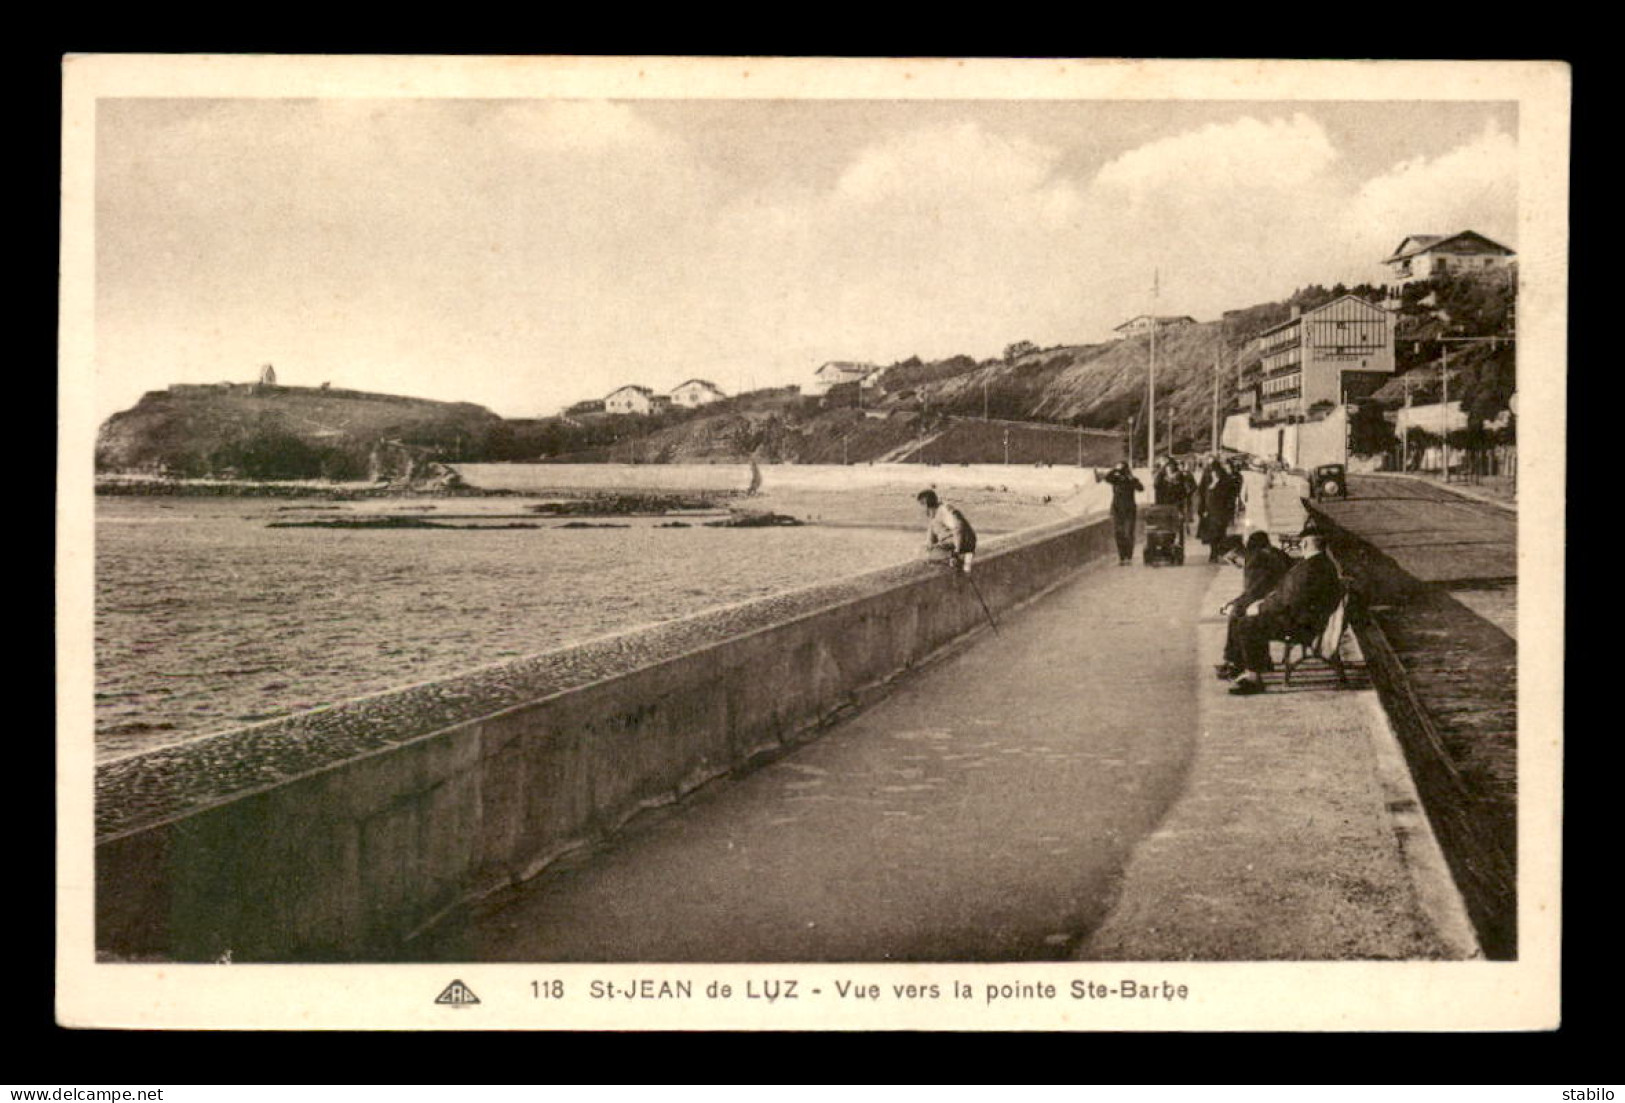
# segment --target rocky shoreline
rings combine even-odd
[[[95,479],[94,493],[99,496],[197,497],[312,499],[342,501],[414,497],[441,498],[520,497],[519,491],[489,490],[457,486],[411,487],[385,483],[269,482],[236,480],[180,479],[151,476],[104,476]]]

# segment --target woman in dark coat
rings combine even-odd
[[[1209,562],[1220,561],[1219,545],[1232,525],[1241,487],[1240,478],[1215,459],[1203,481],[1203,517],[1198,535],[1201,540],[1209,545]]]

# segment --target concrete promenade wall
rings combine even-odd
[[[862,489],[897,486],[935,486],[946,489],[997,486],[1028,493],[1062,495],[1097,486],[1092,467],[982,464],[944,465],[908,463],[840,465],[761,464],[762,491]],[[468,484],[477,488],[532,493],[565,490],[745,491],[751,482],[750,467],[742,464],[454,464],[455,469]]]
[[[717,777],[815,736],[822,725],[986,620],[970,586],[931,564],[915,562],[678,621],[104,764],[97,775],[96,915],[98,952],[111,960],[244,961],[399,960],[410,935],[457,905],[532,875],[560,853],[612,832],[640,809],[666,803]],[[1111,552],[1110,521],[1073,519],[984,542],[974,579],[993,610],[1007,610]]]

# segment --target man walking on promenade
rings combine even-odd
[[[1112,486],[1113,497],[1111,507],[1116,543],[1121,566],[1129,566],[1132,561],[1137,511],[1135,493],[1144,491],[1143,485],[1133,473],[1126,460],[1119,462],[1103,477],[1099,471],[1095,472],[1097,481],[1105,481]]]
[[[1306,530],[1302,537],[1303,559],[1289,570],[1277,586],[1261,600],[1246,607],[1235,626],[1241,657],[1242,670],[1229,691],[1233,695],[1250,695],[1263,693],[1262,671],[1270,665],[1269,642],[1288,633],[1306,634],[1320,629],[1341,595],[1336,568],[1323,552],[1323,538],[1318,531]]]
[[[976,548],[976,534],[970,523],[956,507],[940,500],[935,491],[927,489],[915,496],[927,513],[927,554],[935,558],[945,558],[955,570],[969,575]]]

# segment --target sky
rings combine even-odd
[[[996,356],[1020,339],[1044,346],[1105,341],[1119,322],[1149,311],[1215,320],[1222,311],[1280,298],[1309,283],[1378,281],[1382,261],[1407,234],[1476,230],[1517,249],[1517,105],[1495,102],[648,100],[124,99],[97,101],[95,358],[101,419],[170,384],[252,380],[270,362],[283,384],[332,386],[479,404],[508,417],[541,417],[631,382],[665,391],[690,378],[709,379],[726,391],[806,382],[824,361]]]

